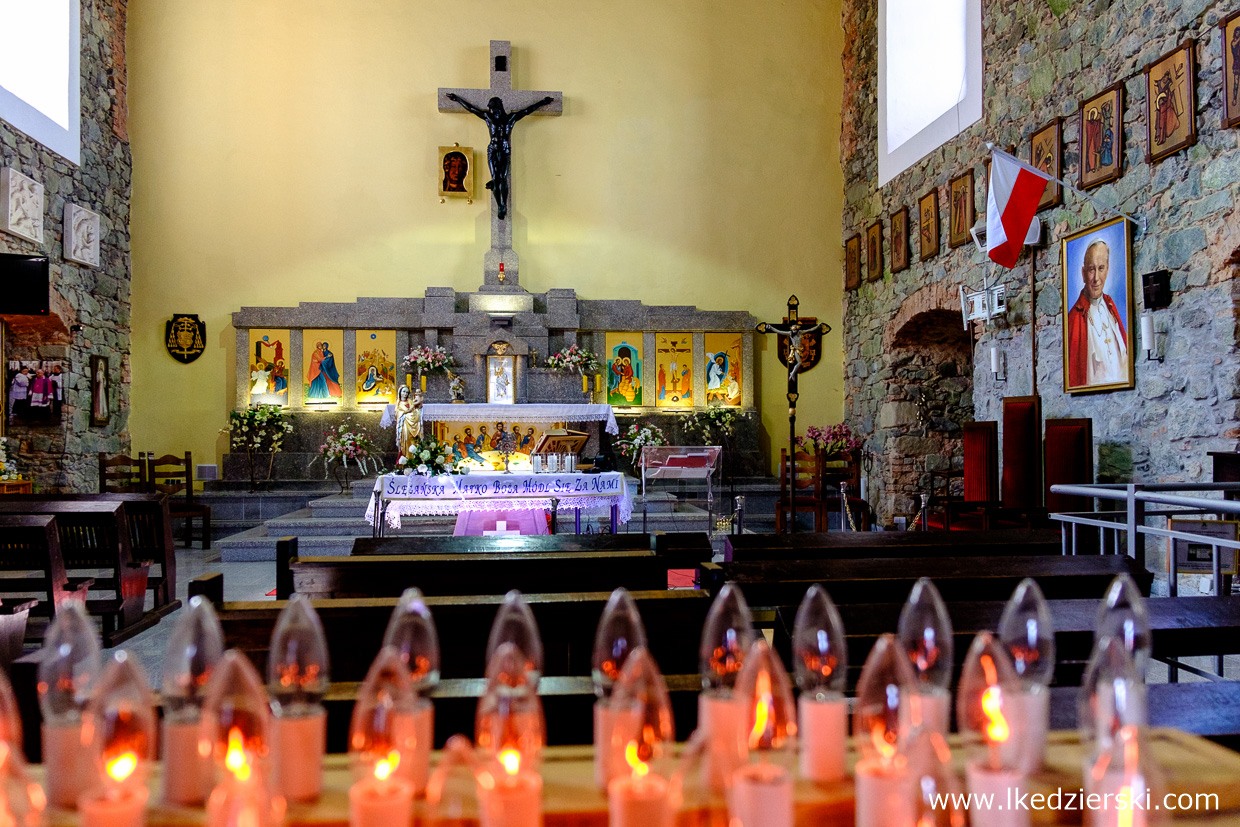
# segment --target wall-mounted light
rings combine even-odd
[[[992,346],[990,349],[990,363],[994,381],[999,382],[1006,382],[1007,377],[1006,372],[1006,360],[1005,353],[1001,352],[997,347]]]
[[[1163,362],[1166,356],[1158,355],[1157,340],[1152,313],[1146,313],[1141,316],[1140,323],[1141,341],[1142,347],[1145,352],[1147,361]]]

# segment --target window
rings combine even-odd
[[[878,134],[879,186],[883,185],[982,117],[981,0],[879,0],[879,79]]]
[[[5,32],[0,52],[0,117],[17,129],[76,164],[80,163],[80,99],[79,82],[80,26],[78,0],[0,0],[0,31]]]

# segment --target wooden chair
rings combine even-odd
[[[1039,527],[1046,524],[1047,520],[1043,499],[1042,468],[1043,463],[1041,406],[1039,396],[1009,397],[1003,398],[1003,451],[1001,492],[1002,506],[986,510],[987,528]]]
[[[979,530],[985,527],[984,510],[998,506],[1000,502],[998,446],[998,423],[991,421],[964,423],[963,428],[963,498],[956,498],[947,493],[935,496],[939,509],[930,513],[928,521],[931,528],[946,530]],[[932,487],[936,480],[941,480],[945,490],[956,473],[931,471]]]
[[[1049,512],[1071,512],[1093,510],[1090,498],[1051,493],[1050,487],[1057,484],[1093,484],[1094,477],[1092,418],[1072,418],[1068,419],[1048,419],[1045,424],[1045,505]]]
[[[781,449],[780,462],[780,496],[776,503],[776,533],[784,533],[787,528],[787,514],[793,508],[800,513],[809,513],[813,515],[815,531],[820,531],[822,524],[823,481],[819,457],[799,450],[792,457],[792,481],[789,480],[789,459],[787,449]]]
[[[148,490],[147,479],[147,465],[141,454],[136,458],[125,455],[110,456],[105,452],[98,452],[99,476],[99,493],[143,493]]]
[[[187,547],[192,546],[194,519],[200,518],[202,548],[207,549],[211,548],[211,510],[209,506],[194,500],[192,453],[188,451],[182,456],[169,454],[156,458],[153,452],[146,453],[148,491],[165,494],[168,499],[169,512],[173,520],[186,519],[186,535],[185,540]]]

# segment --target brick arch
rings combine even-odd
[[[952,310],[952,305],[959,303],[959,287],[942,281],[922,287],[903,302],[898,311],[885,326],[883,336],[883,351],[889,353],[893,347],[897,333],[916,316],[931,310]],[[953,312],[960,314],[958,305]]]

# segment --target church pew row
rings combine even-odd
[[[74,572],[83,575],[90,571],[91,588],[113,592],[114,596],[106,599],[87,599],[87,612],[100,618],[104,647],[113,647],[156,624],[172,608],[169,603],[148,613],[144,611],[150,560],[135,560],[132,548],[130,523],[126,503],[122,501],[82,500],[65,501],[34,498],[27,501],[0,501],[0,515],[54,515],[56,519],[63,560],[70,575],[69,586],[74,589],[84,581],[74,578]],[[100,569],[108,573],[101,577],[96,574]]]
[[[1156,659],[1240,653],[1240,596],[1236,597],[1178,597],[1152,598],[1146,601],[1152,634],[1152,654]],[[1055,684],[1078,686],[1093,645],[1101,596],[1093,599],[1048,600],[1055,631],[1057,665]],[[896,630],[903,603],[865,604],[843,603],[838,606],[844,624],[849,656],[849,686],[854,685],[862,665],[879,635]],[[1006,604],[1005,600],[949,602],[947,606],[953,627],[956,668],[960,667],[975,634],[996,629]],[[788,668],[792,666],[791,635],[795,620],[796,606],[777,607],[772,643]]]
[[[947,603],[965,600],[1006,600],[1021,580],[1027,577],[1035,578],[1047,599],[1100,598],[1114,577],[1127,572],[1147,597],[1154,577],[1128,556],[1017,556],[992,559],[976,557],[924,557],[893,559],[835,559],[718,563],[702,564],[702,586],[714,595],[729,580],[738,584],[751,607],[797,606],[811,584],[823,583],[837,603],[889,603],[902,601],[920,577],[931,578]]]
[[[0,514],[0,570],[19,574],[0,578],[0,594],[34,596],[39,605],[37,612],[51,617],[66,600],[85,600],[89,589],[94,583],[93,579],[78,579],[71,587],[62,554],[56,516],[50,515]],[[38,577],[30,577],[31,572],[38,572]]]
[[[526,535],[517,537],[480,537],[476,536],[444,537],[415,536],[407,537],[357,538],[351,552],[353,556],[440,554],[445,555],[465,555],[504,552],[534,553],[543,552],[590,552],[651,550],[667,561],[668,568],[690,568],[700,563],[710,561],[713,553],[709,538],[704,532],[650,533]]]
[[[885,532],[836,532],[792,534],[734,534],[725,539],[724,562],[755,562],[771,560],[798,560],[860,558],[900,558],[934,556],[971,557],[1060,555],[1063,551],[1061,533],[1057,530],[1001,530],[946,533],[915,531]]]

